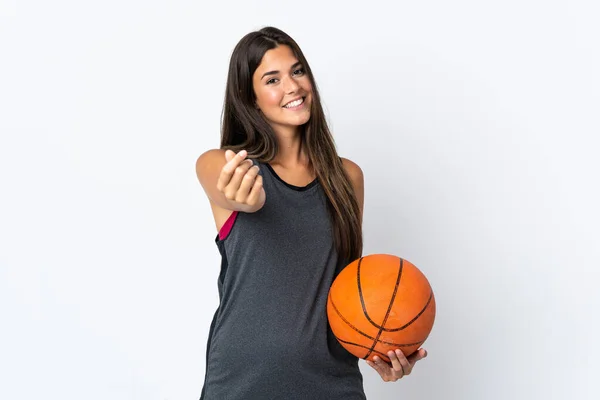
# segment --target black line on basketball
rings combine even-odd
[[[328,297],[328,301],[332,304],[334,310],[337,314],[348,326],[361,335],[367,338],[373,340],[377,339],[362,331],[356,327],[343,316],[333,301],[330,293]],[[388,345],[400,347],[406,347],[423,344],[424,340],[418,342],[412,343],[398,343],[390,342],[379,339],[377,342]],[[342,340],[340,339],[336,336],[337,340]]]
[[[367,349],[369,349],[369,347],[359,344],[347,341],[341,339],[336,336],[336,338],[337,340],[346,344],[362,348]],[[388,357],[385,354],[376,350],[372,351],[378,354],[383,357]],[[365,359],[366,359],[366,357],[362,358]]]
[[[357,277],[358,293],[364,313],[366,313],[365,305],[363,300],[362,289],[360,281],[360,273],[361,265],[363,258],[362,256],[358,261],[357,270]]]
[[[362,257],[359,261],[357,269],[357,278],[358,290],[359,296],[364,314],[368,321],[375,327],[382,330],[383,327],[377,324],[369,315],[365,305],[364,298],[362,294],[362,289],[360,281],[360,268]],[[400,258],[400,266],[399,273],[397,280],[398,282],[402,273],[403,263],[403,259]]]
[[[398,328],[382,328],[387,332],[393,332],[405,329],[406,328],[416,321],[425,311],[428,307],[433,297],[433,291],[431,291],[428,300],[425,305],[422,309],[414,318],[404,325]]]
[[[384,344],[392,346],[403,347],[408,347],[422,344],[425,341],[423,340],[412,343],[398,343],[390,342],[379,339],[378,342]]]
[[[404,260],[400,258],[400,264],[396,282],[395,285],[391,300],[390,301],[380,329],[366,357],[368,357],[376,346],[383,331],[383,329],[391,311],[392,306],[396,296],[400,282],[401,276],[402,276],[403,262]],[[366,313],[366,311],[363,305],[363,309]],[[361,296],[361,303],[363,300]]]
[[[342,315],[333,301],[332,297],[330,292],[328,297],[335,311],[342,320],[349,326],[358,333],[370,339],[375,339],[355,326]]]
[[[362,294],[362,290],[360,282],[360,266],[362,259],[361,257],[358,264],[357,273],[358,290],[364,315],[371,324],[378,329],[382,329],[386,332],[394,332],[399,331],[405,329],[411,325],[424,313],[431,301],[433,297],[433,292],[431,291],[428,299],[425,305],[422,309],[414,318],[404,325],[398,328],[385,328],[379,325],[374,321],[370,317],[367,312],[365,303]],[[400,275],[402,272],[402,260],[401,258]]]

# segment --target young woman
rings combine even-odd
[[[236,46],[231,57],[224,105],[220,149],[209,150],[199,157],[196,164],[197,176],[210,202],[218,234],[216,241],[222,260],[218,284],[220,303],[211,324],[207,349],[206,374],[201,399],[212,400],[295,399],[308,400],[365,399],[358,359],[346,351],[336,340],[329,327],[326,314],[326,300],[330,285],[344,266],[362,255],[363,174],[358,165],[337,155],[335,144],[326,122],[314,78],[308,63],[296,42],[281,30],[269,27],[245,35]],[[425,350],[421,349],[408,359],[399,351],[390,353],[391,365],[381,360],[368,364],[379,373],[384,381],[394,381],[410,373],[416,361],[426,356]]]

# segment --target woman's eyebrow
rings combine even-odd
[[[278,74],[280,72],[277,70],[273,70],[275,71],[271,71],[265,72],[261,78],[261,81],[265,76]],[[298,61],[289,68],[292,69],[293,69],[301,65],[302,63],[299,61]]]

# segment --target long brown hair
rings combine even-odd
[[[360,211],[353,187],[339,157],[323,111],[316,83],[310,67],[299,46],[288,34],[274,27],[266,27],[261,30],[249,33],[242,38],[235,47],[230,60],[223,111],[221,129],[221,148],[236,151],[247,150],[249,157],[265,163],[272,161],[278,151],[275,133],[261,112],[254,106],[256,98],[253,86],[253,75],[267,51],[281,45],[288,45],[303,67],[312,85],[312,99],[310,119],[304,126],[302,140],[313,169],[328,199],[327,205],[334,232],[334,239],[339,256],[349,262],[361,257],[363,244]]]

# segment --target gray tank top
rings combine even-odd
[[[358,365],[358,359],[345,350],[333,336],[327,321],[326,302],[328,291],[335,277],[348,262],[339,259],[333,241],[332,230],[326,205],[326,196],[317,180],[304,187],[293,186],[283,181],[268,164],[259,164],[266,194],[266,204],[256,213],[234,213],[227,224],[231,229],[226,237],[217,236],[216,242],[222,257],[218,286],[220,303],[211,324],[207,348],[206,371],[201,400],[364,400],[363,380]]]

